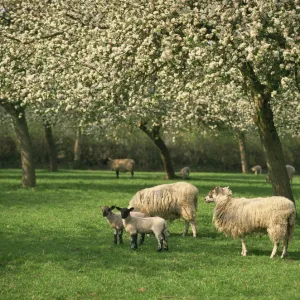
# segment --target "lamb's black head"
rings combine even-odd
[[[129,213],[135,209],[132,207],[128,209],[129,208],[124,208],[116,207],[116,210],[117,208],[120,212],[121,210],[121,216],[124,220],[125,219],[131,214]]]
[[[116,207],[114,206],[109,207],[107,206],[101,206],[101,209],[103,213],[103,217],[106,217],[110,215],[112,210]]]

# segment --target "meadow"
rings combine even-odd
[[[300,285],[300,226],[298,218],[294,238],[290,245],[288,258],[283,260],[279,256],[270,260],[272,245],[267,236],[255,235],[249,236],[246,240],[249,256],[241,257],[241,242],[217,232],[211,222],[214,204],[206,204],[203,199],[210,189],[217,185],[231,187],[234,196],[256,197],[255,196],[272,196],[271,186],[265,182],[265,176],[221,173],[192,173],[189,181],[199,189],[199,202],[197,218],[198,237],[194,240],[190,230],[188,236],[182,237],[184,220],[169,221],[169,251],[156,253],[157,242],[154,236],[146,237],[145,244],[136,251],[130,250],[130,236],[125,232],[123,245],[114,245],[113,240],[113,232],[101,214],[100,205],[108,205],[127,206],[130,199],[138,190],[160,184],[165,183],[163,172],[136,172],[134,179],[128,174],[120,174],[120,178],[116,180],[114,171],[86,171],[64,170],[54,173],[43,170],[37,170],[37,188],[25,189],[20,188],[21,171],[13,169],[1,169],[0,174],[0,300],[35,299],[224,299],[299,299]],[[295,176],[292,187],[298,211],[300,203],[300,176]]]

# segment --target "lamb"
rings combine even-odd
[[[133,207],[129,208],[124,208],[116,207],[121,213],[123,224],[125,228],[126,232],[130,233],[131,237],[131,249],[137,249],[137,234],[139,233],[143,234],[150,233],[154,233],[158,242],[158,246],[157,250],[159,253],[163,249],[168,251],[167,234],[167,222],[163,218],[157,217],[151,217],[143,218],[132,216],[131,214],[134,209]]]
[[[120,214],[113,213],[112,210],[116,207],[114,206],[109,207],[107,206],[101,206],[101,208],[103,215],[107,220],[107,221],[110,226],[110,227],[114,229],[114,243],[117,244],[118,242],[118,237],[119,239],[119,244],[123,244],[123,240],[122,236],[124,227],[123,225],[122,218]],[[138,212],[131,212],[131,216],[132,215],[136,217],[145,217],[146,215],[142,213]],[[142,245],[144,241],[145,235],[146,234],[142,234],[141,237],[140,241],[140,245]]]
[[[274,258],[280,242],[283,242],[283,249],[281,259],[287,256],[288,243],[292,238],[294,230],[296,210],[293,202],[286,198],[279,196],[275,196],[263,198],[261,197],[249,199],[245,198],[232,198],[232,193],[229,187],[214,187],[205,198],[206,203],[215,202],[216,206],[214,211],[213,220],[214,224],[218,231],[223,232],[227,235],[231,235],[235,239],[240,237],[242,245],[242,255],[246,257],[247,251],[244,239],[245,236],[253,232],[258,232],[268,234],[274,245],[270,258]]]
[[[286,165],[286,168],[287,172],[290,182],[291,184],[292,182],[292,180],[295,173],[295,169],[294,167],[290,165]],[[270,176],[268,173],[266,176],[266,182],[269,183],[271,182]]]
[[[132,159],[114,159],[108,158],[103,160],[104,164],[109,164],[109,168],[113,171],[116,171],[116,177],[119,178],[119,172],[125,172],[129,171],[133,178],[135,166],[135,161]]]
[[[188,179],[189,177],[190,172],[190,168],[189,167],[185,167],[181,169],[179,174],[182,176],[182,179]]]
[[[254,173],[255,171],[255,175],[259,174],[257,173],[262,174],[262,167],[259,165],[257,165],[251,168],[251,169]]]
[[[198,189],[192,184],[184,182],[178,182],[176,183],[160,185],[138,191],[129,202],[129,207],[135,207],[136,210],[144,213],[150,216],[159,216],[165,219],[173,220],[182,217],[185,221],[185,227],[183,235],[188,233],[189,224],[190,222],[193,234],[193,237],[196,237],[196,228],[195,224],[198,202]]]

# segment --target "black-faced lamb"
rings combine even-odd
[[[119,172],[130,172],[132,177],[134,176],[135,162],[133,159],[114,159],[108,158],[103,160],[103,163],[108,165],[111,170],[116,172],[116,177],[119,178]]]
[[[292,183],[292,180],[295,173],[295,169],[294,167],[290,165],[286,165],[286,168],[289,180],[290,180],[290,183]],[[271,182],[270,176],[268,173],[266,176],[266,182],[269,183]]]
[[[255,175],[259,174],[257,173],[262,174],[262,167],[259,165],[257,165],[251,168],[251,169],[254,173],[255,171]]]
[[[130,234],[131,238],[131,249],[137,249],[137,234],[139,233],[143,234],[154,233],[155,236],[158,242],[158,246],[157,250],[158,252],[163,249],[168,251],[167,232],[167,222],[163,218],[157,217],[149,217],[145,218],[135,217],[130,214],[134,209],[133,207],[129,208],[125,208],[115,207],[122,212],[121,213],[123,224],[126,231]]]
[[[109,206],[101,206],[101,208],[103,215],[106,219],[111,228],[113,228],[114,232],[114,243],[117,244],[119,239],[119,243],[122,244],[123,242],[123,238],[122,238],[124,226],[122,220],[120,213],[114,213],[113,210],[116,206],[107,207]],[[146,215],[140,212],[131,212],[131,216],[132,215],[136,217],[146,217]],[[142,245],[144,241],[145,234],[141,234],[140,245]]]
[[[198,189],[192,184],[184,182],[178,182],[176,183],[160,185],[138,191],[130,201],[129,203],[129,207],[135,207],[136,210],[151,216],[159,216],[165,219],[174,220],[182,217],[185,221],[184,235],[186,235],[190,224],[193,232],[193,237],[196,237],[196,230],[195,221],[197,212],[198,200]]]
[[[185,167],[181,169],[179,174],[181,175],[182,179],[188,179],[189,177],[190,172],[190,168],[189,167]]]
[[[270,239],[275,244],[270,257],[273,258],[276,254],[280,242],[284,243],[281,258],[283,258],[287,255],[288,243],[292,238],[294,230],[296,210],[293,202],[284,197],[276,196],[263,198],[261,197],[248,199],[246,198],[232,198],[232,193],[229,187],[214,187],[205,198],[205,202],[215,202],[216,205],[213,216],[213,222],[218,231],[223,232],[227,235],[230,235],[234,238],[240,238],[242,245],[242,255],[246,257],[247,251],[246,246],[243,238],[250,233],[256,232],[268,234]]]

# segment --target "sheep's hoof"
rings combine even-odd
[[[158,248],[157,251],[157,252],[161,252],[162,250],[162,248]]]

